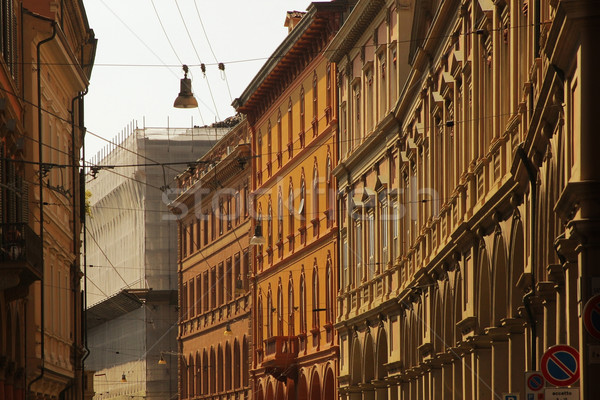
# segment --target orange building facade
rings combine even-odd
[[[333,399],[337,397],[336,382],[338,367],[338,340],[334,329],[337,258],[337,230],[334,181],[331,170],[335,169],[337,116],[335,65],[325,60],[322,51],[341,24],[346,2],[311,3],[306,13],[289,12],[286,21],[289,34],[234,105],[238,111],[247,115],[252,139],[252,204],[255,238],[262,236],[265,244],[252,246],[253,344],[251,379],[252,391],[257,400],[290,399]]]
[[[177,349],[165,349],[160,360],[169,369],[179,364],[179,399],[233,399],[238,400],[252,398],[249,388],[250,328],[251,298],[248,286],[250,214],[247,200],[250,187],[250,149],[246,119],[240,122],[192,167],[177,177],[180,194],[170,206],[172,211],[179,219],[179,328]]]

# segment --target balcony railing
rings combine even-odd
[[[263,366],[276,367],[286,367],[295,361],[298,355],[298,338],[295,336],[274,336],[265,340],[265,351],[264,355]]]
[[[262,365],[265,369],[266,373],[271,375],[276,379],[284,382],[289,378],[294,378],[297,373],[297,359],[299,347],[298,344],[298,337],[294,336],[274,336],[264,340],[264,357],[262,361]]]
[[[43,274],[42,267],[42,259],[41,238],[25,223],[0,223],[0,270],[19,273],[21,280],[21,284],[27,284],[35,280],[41,279]]]

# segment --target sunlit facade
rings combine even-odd
[[[336,325],[340,338],[339,390],[341,399],[497,399],[504,393],[517,393],[525,399],[524,371],[539,371],[542,354],[553,344],[567,344],[580,351],[581,379],[574,385],[585,399],[598,397],[598,389],[591,380],[600,373],[589,348],[599,343],[584,329],[581,309],[595,291],[599,268],[593,266],[598,254],[598,181],[600,165],[594,155],[597,144],[592,103],[599,82],[592,65],[598,61],[598,4],[590,1],[501,1],[359,1],[326,52],[339,69],[339,162],[334,171],[340,195],[340,285]]]
[[[80,193],[79,156],[84,134],[83,103],[93,65],[96,41],[87,21],[85,10],[80,2],[23,1],[1,0],[0,5],[0,306],[0,399],[12,400],[51,398],[78,399],[90,394],[84,383],[83,359],[85,355],[79,261],[82,208]]]
[[[251,332],[251,312],[252,302],[248,278],[250,270],[249,236],[251,226],[248,196],[250,189],[250,146],[247,120],[238,117],[232,118],[237,124],[225,135],[194,166],[177,177],[180,194],[170,205],[172,211],[178,218],[179,239],[178,260],[179,310],[177,351],[165,351],[160,358],[167,363],[163,368],[172,368],[177,364],[179,371],[179,399],[220,399],[226,396],[240,400],[248,400],[252,398],[249,384]]]
[[[337,336],[334,329],[337,257],[337,229],[334,179],[332,174],[337,152],[335,136],[337,120],[336,99],[336,65],[327,61],[322,52],[339,25],[346,6],[340,2],[312,3],[305,13],[289,12],[286,21],[290,33],[233,106],[248,117],[252,139],[252,205],[254,226],[261,228],[253,233],[264,238],[265,244],[252,247],[253,339],[251,381],[253,394],[257,400],[290,399],[336,399],[337,354],[338,350]]]

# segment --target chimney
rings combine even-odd
[[[289,11],[286,13],[286,17],[285,21],[284,26],[288,28],[288,34],[292,31],[306,13],[307,12],[297,11]]]

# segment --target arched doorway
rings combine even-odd
[[[385,329],[381,328],[379,332],[377,342],[376,365],[376,370],[375,372],[377,381],[380,383],[384,383],[387,376],[387,371],[385,366],[388,361],[388,352],[387,335]],[[386,386],[379,386],[376,391],[376,400],[388,400],[388,390]]]
[[[321,389],[319,377],[317,372],[313,371],[311,380],[310,391],[310,400],[321,400]]]
[[[335,391],[335,380],[334,375],[332,369],[328,367],[325,374],[324,383],[324,387],[323,391],[324,395],[323,400],[335,400],[336,396]]]

